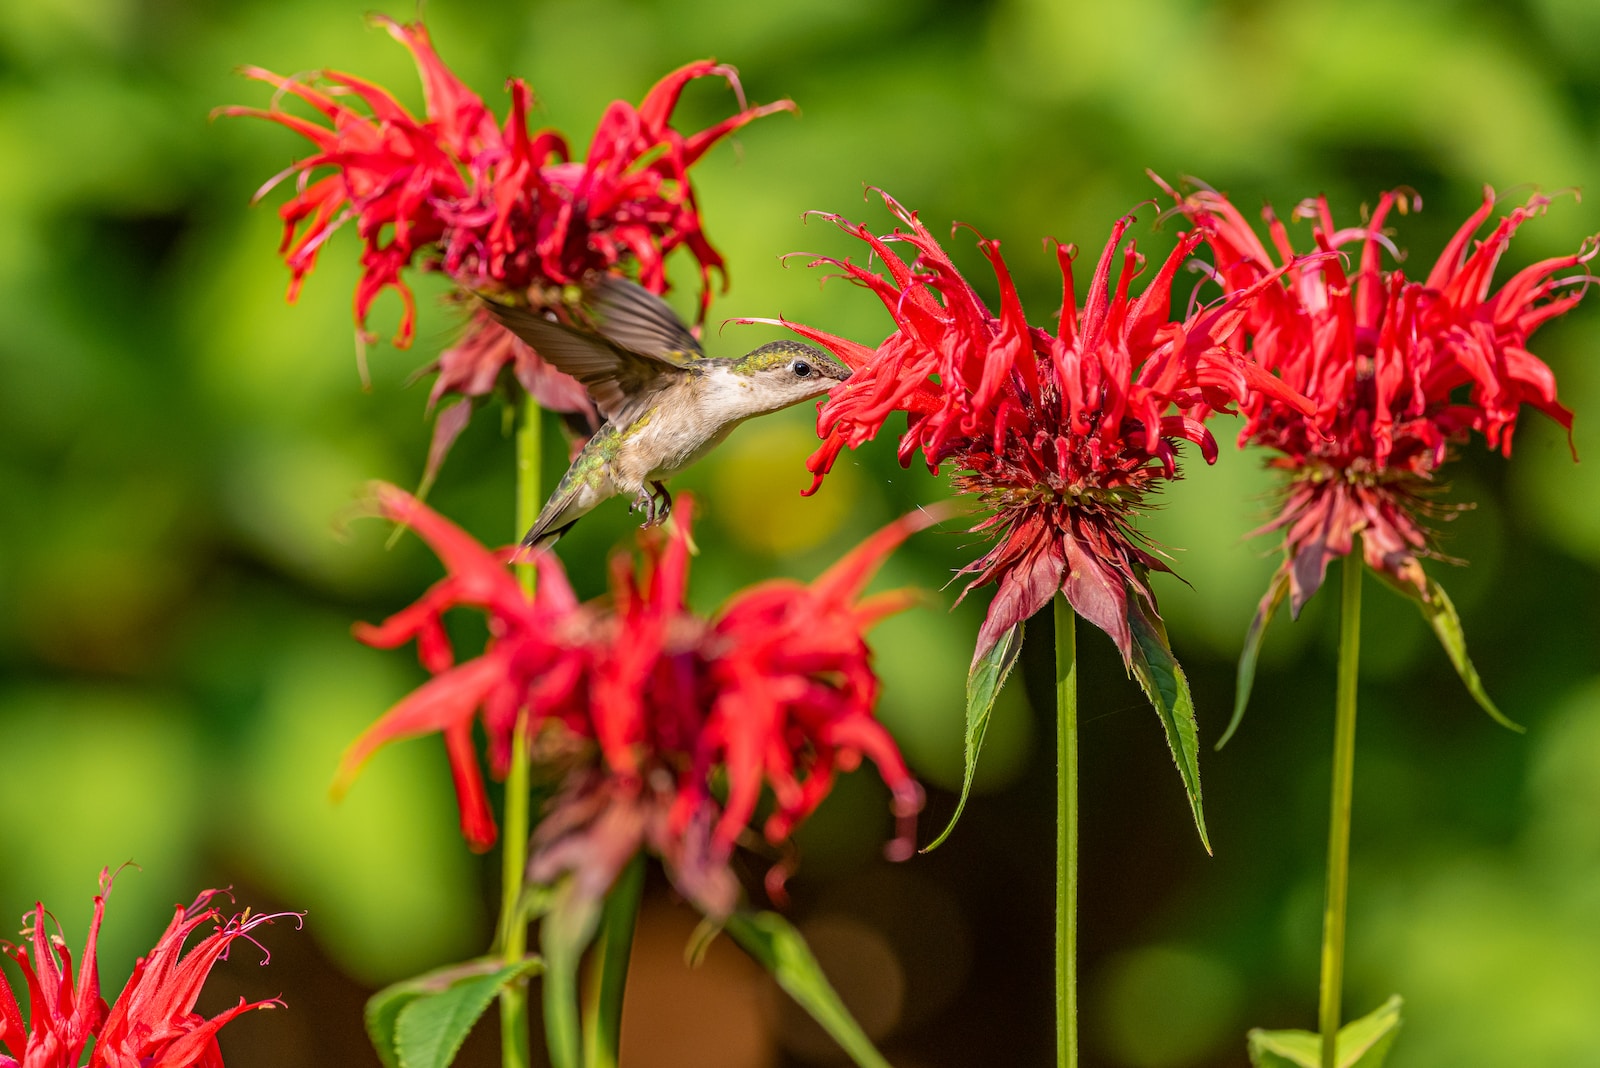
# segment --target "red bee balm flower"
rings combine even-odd
[[[474,850],[486,851],[498,834],[473,745],[473,724],[481,712],[493,774],[502,779],[509,766],[512,736],[520,710],[531,705],[542,720],[566,718],[578,733],[589,733],[579,689],[586,667],[580,632],[587,622],[555,556],[540,554],[536,597],[530,601],[506,566],[514,549],[491,552],[447,520],[398,488],[380,484],[375,488],[378,512],[416,531],[439,556],[449,572],[416,603],[377,626],[357,625],[357,638],[377,648],[393,648],[415,639],[421,664],[435,677],[398,704],[351,745],[341,763],[334,792],[343,793],[367,759],[388,741],[436,732],[444,734],[459,804],[463,834]],[[490,637],[482,655],[458,665],[443,623],[444,612],[459,605],[478,608],[489,614]]]
[[[835,774],[871,757],[890,789],[902,824],[894,855],[909,855],[911,824],[922,797],[889,735],[873,716],[878,687],[863,632],[881,617],[910,603],[904,592],[860,600],[865,583],[894,546],[935,518],[921,512],[890,525],[813,583],[772,582],[738,594],[710,621],[686,609],[691,501],[678,503],[670,536],[645,536],[643,566],[615,559],[610,604],[578,605],[555,556],[540,552],[537,596],[530,603],[505,565],[512,550],[490,552],[406,493],[385,485],[377,490],[381,514],[410,526],[439,553],[449,573],[417,603],[379,626],[357,628],[361,639],[386,648],[416,638],[421,661],[436,676],[380,719],[352,745],[340,769],[342,786],[374,750],[394,739],[435,731],[446,734],[467,838],[475,848],[488,848],[496,836],[472,744],[472,724],[481,717],[495,775],[503,775],[517,714],[525,710],[547,764],[561,764],[565,785],[539,827],[531,872],[543,884],[571,872],[587,901],[602,896],[624,863],[645,844],[664,859],[680,890],[711,915],[724,916],[733,906],[738,886],[727,866],[733,847],[751,821],[764,785],[776,801],[763,832],[777,845],[827,797]],[[490,638],[481,656],[456,666],[440,619],[445,610],[462,604],[481,608],[490,615]],[[712,781],[726,782],[726,800],[718,802]]]
[[[910,413],[898,450],[903,464],[918,450],[934,472],[947,460],[959,465],[958,490],[975,494],[995,512],[976,529],[995,534],[997,546],[965,570],[976,574],[973,586],[994,580],[999,586],[978,640],[975,661],[1061,590],[1080,614],[1111,636],[1130,665],[1137,655],[1134,629],[1160,622],[1146,570],[1168,568],[1143,546],[1130,524],[1146,494],[1177,474],[1176,442],[1196,443],[1209,463],[1216,455],[1215,441],[1202,423],[1210,414],[1262,388],[1288,404],[1306,402],[1226,346],[1260,284],[1178,322],[1170,321],[1171,286],[1178,269],[1203,236],[1185,233],[1142,295],[1130,298],[1129,285],[1143,264],[1132,243],[1117,252],[1133,217],[1119,219],[1097,265],[1083,311],[1076,308],[1071,267],[1076,249],[1057,246],[1064,295],[1057,336],[1028,325],[997,241],[979,238],[979,247],[996,271],[1002,310],[995,316],[916,217],[884,194],[885,203],[907,228],[882,238],[836,215],[823,215],[868,244],[891,276],[824,257],[880,297],[898,329],[874,350],[797,324],[782,323],[836,352],[854,371],[820,409],[818,426],[825,443],[809,461],[815,491],[841,450],[874,438],[892,412]],[[919,255],[908,266],[888,243],[908,242]],[[1121,263],[1114,292],[1110,275],[1118,258]]]
[[[1423,282],[1380,268],[1381,249],[1396,253],[1382,229],[1392,210],[1404,212],[1421,204],[1401,193],[1384,193],[1364,226],[1338,229],[1324,197],[1302,202],[1293,216],[1312,220],[1312,241],[1321,254],[1361,246],[1353,276],[1337,256],[1297,261],[1286,228],[1269,207],[1262,211],[1280,266],[1226,196],[1207,190],[1176,197],[1183,212],[1205,230],[1224,289],[1255,286],[1276,275],[1239,326],[1236,341],[1249,342],[1254,360],[1316,403],[1310,413],[1262,393],[1240,404],[1247,421],[1239,443],[1263,445],[1279,454],[1268,462],[1289,476],[1283,509],[1264,530],[1284,530],[1285,558],[1252,624],[1241,675],[1239,712],[1249,691],[1248,671],[1266,624],[1286,593],[1295,616],[1323,582],[1329,561],[1352,553],[1359,533],[1366,565],[1421,605],[1480,704],[1500,719],[1461,649],[1459,622],[1444,590],[1424,573],[1418,558],[1435,555],[1422,522],[1437,470],[1473,430],[1508,457],[1520,406],[1531,404],[1570,430],[1573,416],[1557,399],[1555,376],[1526,346],[1535,329],[1576,305],[1591,279],[1563,274],[1594,256],[1594,247],[1533,264],[1491,293],[1493,271],[1520,225],[1546,209],[1548,199],[1537,195],[1502,218],[1485,240],[1473,238],[1494,211],[1494,194],[1486,188],[1482,205],[1455,234]]]
[[[397,290],[405,307],[395,344],[408,346],[414,331],[414,298],[400,275],[408,265],[445,272],[465,290],[512,296],[543,307],[561,305],[561,287],[631,264],[645,287],[658,294],[666,290],[665,256],[682,245],[696,258],[702,278],[701,317],[709,304],[710,273],[725,266],[704,232],[688,170],[716,142],[756,118],[795,107],[791,101],[746,108],[735,69],[709,61],[692,62],[661,79],[637,108],[620,100],[611,104],[596,129],[586,160],[573,161],[565,137],[552,129],[529,134],[526,121],[533,94],[519,78],[508,81],[512,104],[503,126],[498,126],[482,100],[452,74],[433,50],[424,27],[377,16],[376,21],[412,52],[423,84],[426,114],[413,117],[386,91],[351,74],[324,72],[325,90],[254,67],[244,72],[310,104],[330,125],[289,114],[275,101],[270,110],[225,106],[219,114],[266,117],[304,135],[319,149],[267,183],[258,198],[291,173],[299,175],[296,195],[279,210],[285,223],[282,251],[291,272],[291,301],[332,231],[353,218],[364,247],[354,315],[363,328],[373,300],[387,287]],[[536,399],[558,411],[590,411],[585,394],[575,383],[553,383],[538,358],[485,315],[473,318],[468,337],[441,355],[432,402],[451,392],[474,398],[486,394],[506,367]],[[707,76],[724,77],[740,97],[740,111],[709,128],[686,136],[668,123],[687,83]],[[449,445],[436,439],[436,454]]]
[[[42,904],[37,904],[26,932],[29,948],[7,947],[23,973],[29,1001],[29,1018],[24,1025],[18,1002],[9,985],[0,976],[0,1050],[10,1049],[12,1057],[0,1052],[0,1068],[77,1068],[85,1046],[94,1041],[87,1068],[223,1068],[216,1036],[222,1026],[244,1012],[283,1004],[276,999],[244,1002],[207,1020],[192,1010],[210,970],[238,937],[251,939],[250,930],[277,917],[245,913],[222,924],[184,955],[183,943],[200,925],[221,920],[221,912],[209,904],[218,892],[206,891],[190,907],[177,906],[173,919],[149,955],[140,958],[126,986],[109,1010],[100,994],[96,944],[111,878],[104,871],[78,975],[74,977],[72,959],[61,939],[47,934],[49,920]]]
[[[1142,294],[1130,296],[1130,284],[1143,263],[1131,242],[1118,252],[1132,217],[1117,222],[1095,271],[1081,312],[1074,299],[1071,246],[1056,248],[1063,279],[1063,303],[1056,335],[1029,326],[996,240],[978,240],[1000,286],[1000,313],[993,314],[918,219],[885,194],[886,205],[906,227],[880,239],[862,225],[824,214],[846,232],[865,241],[889,274],[824,257],[877,295],[894,318],[895,332],[874,349],[795,324],[782,324],[833,350],[855,370],[820,409],[818,428],[825,441],[808,463],[819,484],[841,450],[873,438],[893,412],[909,413],[898,451],[904,465],[919,451],[932,471],[948,460],[960,468],[954,484],[994,511],[974,529],[992,534],[998,544],[964,571],[976,575],[969,588],[992,581],[998,586],[976,644],[974,671],[990,656],[1006,657],[1022,623],[1062,592],[1076,612],[1108,634],[1158,707],[1199,819],[1198,780],[1182,753],[1192,747],[1194,725],[1183,675],[1172,658],[1147,576],[1150,569],[1167,570],[1131,526],[1146,495],[1177,474],[1176,443],[1190,441],[1210,463],[1217,453],[1204,419],[1258,389],[1271,391],[1287,405],[1305,401],[1227,346],[1262,283],[1173,322],[1170,311],[1173,277],[1203,235],[1185,233]],[[890,244],[909,243],[917,255],[909,265]]]

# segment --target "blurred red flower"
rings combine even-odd
[[[811,584],[772,581],[737,594],[710,620],[686,608],[692,500],[678,503],[671,532],[648,531],[639,564],[622,555],[613,560],[610,603],[577,604],[556,557],[540,552],[537,596],[529,602],[505,566],[513,549],[493,553],[403,491],[384,485],[376,498],[382,515],[412,527],[440,556],[449,573],[418,602],[376,627],[359,627],[358,637],[385,648],[416,638],[421,662],[436,676],[382,717],[352,745],[340,767],[341,787],[376,749],[395,739],[441,730],[445,734],[458,791],[464,833],[474,848],[488,848],[496,836],[472,742],[473,723],[483,723],[492,773],[503,778],[517,714],[526,709],[537,753],[564,784],[536,833],[531,876],[544,884],[571,872],[589,897],[604,894],[620,867],[644,845],[662,857],[680,890],[710,915],[727,915],[738,891],[727,861],[751,821],[764,785],[776,802],[763,830],[768,841],[779,846],[828,794],[835,774],[871,757],[890,789],[902,829],[893,854],[909,855],[912,819],[923,797],[888,734],[874,717],[878,686],[863,633],[878,619],[909,604],[905,592],[861,599],[862,588],[891,550],[935,517],[915,513],[884,529]],[[490,615],[490,637],[481,656],[457,665],[440,617],[454,606],[475,606]]]
[[[948,460],[960,468],[954,483],[993,512],[976,527],[998,543],[964,571],[976,575],[968,589],[992,581],[998,586],[977,642],[975,665],[1007,634],[1063,592],[1077,613],[1110,635],[1130,667],[1138,654],[1136,632],[1161,630],[1155,598],[1146,580],[1148,569],[1168,570],[1131,526],[1147,495],[1177,474],[1176,443],[1191,441],[1211,463],[1217,450],[1204,422],[1213,412],[1262,390],[1289,406],[1306,403],[1227,344],[1263,284],[1258,281],[1220,302],[1173,321],[1170,308],[1173,277],[1203,236],[1186,232],[1139,297],[1128,292],[1143,263],[1131,241],[1118,252],[1132,216],[1118,221],[1097,264],[1083,309],[1076,307],[1072,271],[1075,248],[1057,246],[1064,298],[1056,335],[1028,325],[997,241],[980,238],[977,246],[994,268],[1000,292],[1000,314],[994,315],[916,216],[884,193],[883,200],[905,228],[883,237],[837,215],[822,215],[868,245],[889,275],[842,260],[820,258],[876,294],[891,314],[897,330],[874,349],[797,324],[782,324],[835,351],[855,372],[820,408],[818,428],[825,441],[808,463],[816,489],[842,449],[873,439],[893,412],[909,413],[898,451],[904,465],[919,451],[932,471]],[[908,243],[917,255],[907,264],[889,243]]]
[[[558,560],[551,553],[536,556],[540,579],[531,602],[506,566],[515,549],[491,551],[406,492],[382,483],[375,488],[378,512],[414,530],[438,554],[448,573],[415,603],[376,626],[357,624],[356,638],[377,648],[393,648],[415,639],[420,662],[434,677],[395,706],[351,744],[341,762],[334,792],[342,793],[374,752],[390,741],[436,732],[444,734],[460,810],[462,833],[474,850],[485,851],[498,836],[473,741],[473,725],[481,716],[492,773],[502,779],[509,766],[512,736],[519,712],[527,706],[541,721],[564,719],[582,735],[590,732],[582,707],[587,655],[582,634],[588,615],[578,604]],[[480,609],[489,616],[489,637],[481,655],[458,665],[442,620],[446,610],[464,606]]]
[[[25,934],[29,947],[5,947],[22,971],[29,1000],[28,1022],[24,1023],[17,999],[0,975],[0,1049],[10,1049],[12,1056],[0,1053],[0,1068],[77,1068],[85,1046],[94,1041],[87,1068],[223,1068],[216,1036],[221,1027],[244,1012],[283,1004],[277,999],[240,1003],[209,1019],[192,1011],[209,972],[237,937],[254,941],[249,932],[277,917],[244,913],[221,924],[221,912],[210,904],[218,891],[205,891],[187,909],[181,906],[149,955],[140,958],[126,986],[109,1009],[100,993],[96,946],[111,878],[105,871],[77,976],[63,939],[47,934],[49,919],[41,903],[36,905]],[[216,930],[184,954],[183,943],[201,924],[217,922]]]
[[[1494,209],[1494,193],[1486,187],[1482,206],[1459,228],[1423,282],[1380,267],[1381,249],[1397,254],[1383,228],[1390,214],[1421,206],[1405,193],[1385,192],[1361,227],[1336,228],[1325,198],[1303,201],[1292,216],[1312,220],[1312,242],[1324,254],[1359,244],[1360,254],[1353,277],[1338,256],[1297,262],[1286,228],[1268,206],[1262,212],[1281,267],[1227,197],[1205,189],[1177,198],[1182,211],[1205,230],[1224,289],[1256,286],[1281,273],[1282,282],[1267,285],[1237,328],[1236,343],[1249,342],[1254,360],[1316,403],[1309,413],[1264,393],[1245,398],[1240,445],[1259,444],[1279,454],[1269,462],[1290,477],[1282,511],[1264,530],[1283,530],[1286,556],[1258,623],[1287,586],[1294,615],[1323,583],[1329,561],[1350,553],[1359,532],[1367,565],[1411,596],[1427,602],[1435,596],[1417,558],[1434,554],[1419,515],[1426,515],[1435,472],[1472,430],[1509,457],[1517,415],[1523,403],[1536,407],[1570,430],[1573,415],[1558,402],[1555,375],[1527,346],[1534,330],[1576,305],[1590,281],[1588,274],[1561,275],[1594,256],[1594,246],[1532,264],[1491,293],[1494,269],[1520,225],[1545,210],[1549,199],[1537,195],[1502,218],[1486,239],[1473,240]]]
[[[295,196],[279,210],[285,224],[282,252],[291,272],[291,302],[331,233],[352,218],[364,247],[354,315],[361,327],[377,294],[392,287],[403,300],[404,312],[395,344],[406,347],[414,333],[415,299],[400,274],[409,266],[445,272],[465,290],[506,295],[542,307],[561,308],[563,288],[594,272],[634,268],[643,286],[658,294],[666,290],[665,257],[681,245],[696,258],[701,276],[700,315],[709,307],[711,271],[725,273],[723,259],[705,235],[688,169],[716,142],[756,118],[795,107],[790,100],[746,108],[735,68],[707,60],[684,65],[655,84],[638,107],[616,100],[601,117],[584,160],[574,161],[565,136],[553,130],[527,131],[532,93],[521,79],[509,79],[511,106],[502,127],[484,104],[435,54],[424,25],[377,17],[376,21],[413,54],[424,87],[424,116],[413,116],[380,86],[335,70],[322,73],[325,90],[251,66],[244,72],[281,90],[270,108],[223,107],[219,114],[264,117],[305,135],[318,149],[265,184],[258,198],[291,174],[298,176]],[[469,398],[485,396],[507,369],[540,403],[557,411],[592,412],[583,388],[547,368],[526,346],[485,315],[476,315],[465,338],[440,356],[431,403],[453,393]],[[740,99],[739,111],[705,130],[686,135],[668,124],[685,85],[701,77],[724,77]],[[322,115],[327,126],[281,109],[281,94],[296,95]],[[434,455],[442,456],[450,441],[436,430]],[[441,428],[459,430],[465,419],[459,414]]]

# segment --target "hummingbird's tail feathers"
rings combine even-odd
[[[599,333],[614,344],[633,352],[678,366],[705,357],[701,345],[671,307],[661,298],[632,281],[617,275],[608,275],[586,288],[585,305]]]
[[[578,522],[578,518],[574,518],[558,528],[542,531],[537,523],[520,542],[520,549],[534,552],[551,547]]]
[[[610,495],[609,478],[601,485],[591,478],[585,478],[580,459],[571,466],[541,510],[534,523],[520,542],[523,547],[537,547],[553,543],[603,498]]]

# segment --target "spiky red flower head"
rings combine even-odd
[[[424,116],[413,116],[384,89],[350,74],[323,72],[324,89],[253,67],[244,72],[310,104],[328,125],[288,113],[276,98],[270,108],[224,107],[218,113],[264,117],[304,135],[318,150],[266,183],[258,198],[291,174],[298,176],[296,195],[279,210],[285,225],[282,252],[291,272],[291,302],[333,230],[353,219],[363,245],[361,278],[355,296],[355,318],[363,330],[371,304],[385,288],[397,291],[405,307],[395,344],[407,346],[414,333],[415,301],[401,274],[408,267],[444,271],[465,290],[506,295],[538,305],[560,305],[561,288],[595,272],[633,269],[644,286],[657,294],[666,290],[665,257],[679,246],[687,249],[700,266],[700,318],[709,306],[711,271],[724,272],[724,262],[705,234],[689,170],[713,144],[756,118],[795,107],[790,100],[746,108],[735,68],[708,60],[687,64],[658,81],[639,105],[613,101],[598,124],[585,159],[573,161],[566,137],[554,130],[527,131],[531,92],[519,78],[507,82],[512,104],[503,125],[498,125],[486,106],[438,57],[421,22],[405,24],[380,16],[375,20],[412,53],[424,86]],[[486,316],[477,316],[463,341],[441,354],[433,402],[448,393],[482,397],[508,367],[528,391],[559,411],[590,411],[582,388],[550,389],[538,357]],[[688,135],[669,123],[686,84],[701,77],[724,77],[739,96],[740,110],[720,123]]]
[[[509,551],[491,552],[409,495],[392,487],[378,488],[381,514],[412,527],[440,555],[449,573],[416,604],[357,636],[387,648],[416,638],[421,660],[435,677],[394,707],[351,746],[340,769],[345,784],[368,756],[388,741],[439,730],[446,735],[467,839],[485,849],[496,836],[472,742],[472,726],[480,720],[489,743],[491,771],[503,777],[517,715],[524,713],[550,749],[571,752],[571,742],[590,742],[594,760],[569,762],[563,792],[540,827],[532,871],[539,882],[572,872],[599,893],[642,844],[664,858],[680,889],[713,915],[727,914],[738,886],[726,868],[733,847],[752,819],[764,785],[777,801],[763,831],[772,844],[782,843],[828,794],[836,771],[853,769],[867,755],[890,788],[902,827],[895,855],[909,854],[910,824],[922,798],[889,735],[873,717],[878,687],[863,634],[880,617],[907,605],[905,593],[860,599],[862,588],[890,550],[933,518],[920,513],[885,528],[812,584],[774,581],[737,595],[710,620],[686,608],[692,499],[679,498],[671,535],[644,536],[642,561],[614,560],[610,604],[578,605],[553,554],[540,553],[537,594],[530,603],[506,567]],[[457,665],[440,620],[444,610],[463,605],[482,609],[490,618],[490,638],[481,656]],[[726,800],[713,795],[712,781],[726,783]]]
[[[724,263],[704,234],[688,170],[716,141],[756,118],[793,107],[790,101],[742,110],[715,126],[688,136],[668,124],[685,84],[700,77],[721,76],[739,91],[735,69],[708,60],[685,65],[656,84],[638,107],[614,101],[599,122],[586,160],[572,161],[565,137],[549,129],[530,136],[526,122],[532,94],[521,79],[510,79],[511,109],[503,127],[497,125],[483,101],[449,71],[433,50],[424,26],[377,16],[376,21],[413,53],[424,87],[425,117],[413,117],[386,90],[354,76],[329,70],[327,91],[255,67],[245,73],[307,101],[331,123],[327,126],[272,108],[226,107],[221,114],[261,116],[301,133],[319,148],[268,183],[262,193],[292,173],[300,176],[298,192],[280,211],[285,223],[283,253],[292,273],[291,300],[333,229],[354,218],[365,249],[354,311],[362,324],[373,300],[385,287],[398,290],[406,306],[397,344],[408,344],[413,330],[414,299],[399,273],[412,264],[445,272],[468,290],[526,295],[530,289],[575,283],[590,272],[610,270],[632,259],[644,285],[656,293],[665,289],[664,258],[672,249],[685,245],[699,262],[704,287]],[[367,106],[364,112],[342,101],[353,95]],[[326,167],[333,171],[312,183],[311,174]]]
[[[888,854],[902,860],[912,852],[913,821],[923,799],[892,739],[874,716],[878,687],[864,633],[876,621],[907,606],[913,598],[904,591],[861,600],[861,590],[889,553],[910,534],[934,522],[934,514],[915,513],[881,530],[809,585],[785,580],[767,582],[737,594],[711,619],[699,619],[684,608],[689,546],[687,501],[678,499],[671,535],[643,538],[643,562],[635,571],[623,557],[615,561],[609,635],[595,656],[590,711],[605,760],[604,775],[574,776],[536,833],[530,874],[541,883],[571,872],[584,895],[601,894],[641,842],[662,857],[679,890],[710,916],[725,916],[736,902],[737,884],[727,866],[735,843],[744,835],[765,787],[775,802],[762,830],[768,843],[779,847],[829,794],[837,772],[853,770],[868,756],[887,785],[901,829]],[[788,866],[781,863],[769,870],[767,892],[778,898]],[[713,783],[723,786],[726,798],[718,802]]]
[[[41,903],[36,906],[24,935],[28,947],[6,947],[24,975],[30,1010],[25,1025],[16,996],[0,975],[0,1050],[10,1049],[11,1057],[0,1052],[0,1068],[77,1068],[85,1046],[94,1041],[87,1068],[224,1068],[216,1036],[222,1026],[245,1011],[282,1005],[278,999],[240,1003],[209,1019],[192,1011],[211,968],[225,956],[232,942],[277,917],[245,913],[221,923],[222,913],[210,904],[219,892],[206,890],[187,908],[179,905],[170,924],[149,954],[139,959],[127,984],[109,1009],[99,991],[97,940],[111,879],[104,871],[78,973],[74,978],[72,958],[61,937],[48,934],[50,920]],[[218,924],[213,932],[184,954],[182,945],[197,928],[209,921]]]
[[[1175,320],[1171,316],[1172,283],[1179,268],[1203,236],[1185,233],[1140,296],[1129,295],[1143,262],[1131,241],[1121,247],[1132,216],[1118,220],[1097,264],[1081,311],[1074,297],[1071,246],[1057,246],[1064,291],[1056,335],[1028,324],[997,241],[978,239],[1000,285],[1000,313],[994,315],[916,216],[885,194],[883,200],[905,228],[882,237],[837,215],[823,215],[870,247],[888,275],[844,260],[821,258],[881,298],[897,329],[874,349],[796,324],[783,324],[833,350],[855,370],[820,409],[818,428],[825,442],[808,463],[818,485],[842,449],[872,439],[895,411],[909,413],[898,451],[904,465],[918,452],[933,471],[948,460],[960,469],[955,485],[994,511],[977,528],[996,537],[996,547],[967,568],[977,585],[993,580],[999,585],[977,643],[975,663],[1004,635],[1063,591],[1076,612],[1109,634],[1130,663],[1138,617],[1157,620],[1155,599],[1145,579],[1148,568],[1167,570],[1141,543],[1131,524],[1145,494],[1177,475],[1176,443],[1190,441],[1210,463],[1217,451],[1204,419],[1257,390],[1269,390],[1290,405],[1298,398],[1227,346],[1261,284]],[[916,253],[909,263],[892,249],[895,242],[909,244]]]
[[[1262,210],[1277,260],[1225,196],[1205,189],[1177,198],[1182,212],[1204,227],[1224,289],[1238,289],[1280,274],[1283,282],[1267,285],[1239,327],[1237,343],[1249,342],[1254,360],[1315,403],[1315,411],[1298,410],[1264,393],[1245,399],[1240,444],[1257,443],[1280,454],[1270,462],[1291,476],[1283,511],[1266,529],[1284,529],[1286,560],[1277,582],[1287,582],[1294,614],[1321,585],[1329,560],[1351,553],[1356,534],[1362,534],[1365,560],[1376,572],[1425,601],[1431,594],[1417,557],[1429,555],[1429,538],[1418,518],[1437,469],[1473,430],[1509,457],[1516,418],[1523,403],[1534,406],[1570,430],[1573,415],[1558,402],[1554,374],[1527,346],[1533,330],[1577,304],[1591,279],[1561,275],[1594,256],[1594,246],[1528,266],[1491,293],[1492,275],[1518,227],[1547,208],[1548,199],[1537,195],[1502,218],[1486,239],[1473,240],[1494,209],[1494,193],[1486,187],[1482,205],[1455,234],[1423,282],[1380,266],[1381,250],[1396,251],[1383,230],[1391,211],[1405,212],[1421,204],[1402,192],[1384,193],[1363,226],[1337,229],[1324,197],[1301,202],[1293,217],[1312,220],[1312,242],[1322,259],[1297,261],[1286,227],[1269,207]],[[1353,276],[1335,253],[1352,245],[1361,248]]]
[[[341,793],[376,750],[391,741],[436,732],[444,734],[458,801],[463,835],[476,851],[488,850],[498,836],[473,742],[473,723],[481,718],[492,772],[502,779],[509,766],[512,738],[519,713],[527,708],[543,720],[564,720],[581,733],[588,729],[579,684],[587,669],[580,631],[586,621],[558,560],[550,553],[537,556],[538,590],[531,601],[506,566],[514,550],[490,551],[459,528],[399,488],[378,483],[375,504],[379,513],[416,531],[443,561],[447,574],[412,605],[376,626],[357,624],[356,638],[377,648],[393,648],[415,639],[420,662],[434,677],[395,706],[351,744],[342,760],[334,789]],[[480,609],[489,617],[489,638],[481,655],[459,664],[442,620],[446,610],[464,606]]]
[[[873,715],[880,687],[864,635],[878,620],[911,606],[917,595],[903,590],[862,599],[863,589],[887,556],[910,534],[933,523],[937,513],[913,513],[877,532],[809,585],[790,580],[772,580],[736,594],[714,618],[701,648],[713,697],[695,743],[693,790],[680,796],[680,819],[709,802],[709,772],[718,765],[728,768],[728,796],[714,839],[729,846],[753,813],[763,782],[774,792],[775,806],[764,827],[769,842],[781,842],[830,792],[836,771],[854,771],[863,756],[870,757],[890,791],[901,829],[890,854],[900,860],[910,855],[915,816],[924,800],[890,736]]]

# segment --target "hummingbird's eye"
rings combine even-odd
[[[809,377],[813,372],[812,366],[804,360],[796,360],[792,366],[793,373],[798,377],[803,378]]]

